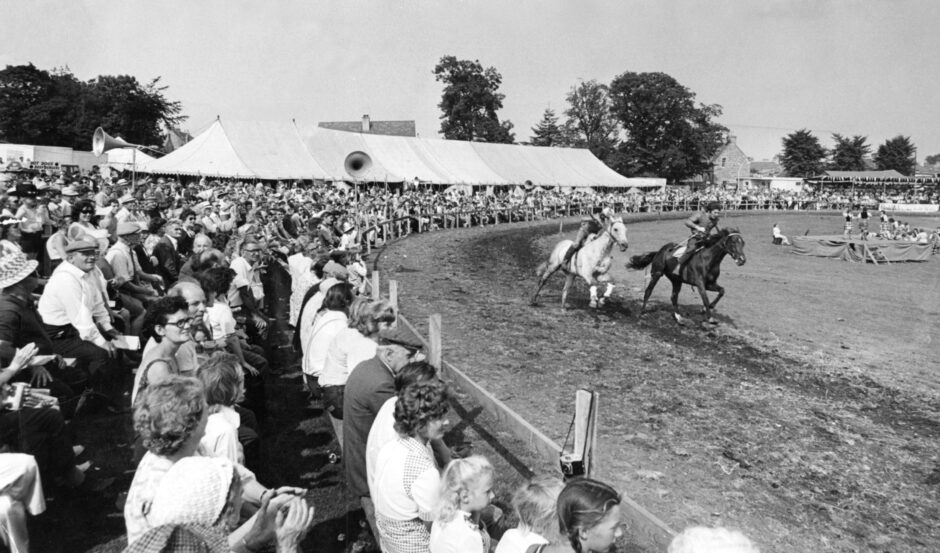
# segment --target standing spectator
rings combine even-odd
[[[430,537],[426,523],[433,520],[432,515],[439,494],[440,476],[434,460],[426,447],[429,440],[443,437],[445,423],[444,418],[449,408],[447,386],[441,381],[427,381],[415,384],[404,390],[395,407],[396,430],[401,438],[382,447],[378,456],[374,489],[375,515],[383,549],[389,553],[406,553],[416,551],[428,551]]]
[[[374,420],[380,409],[387,400],[395,395],[395,376],[409,363],[418,357],[423,344],[412,334],[399,326],[382,331],[375,357],[358,365],[349,376],[344,392],[343,419],[344,462],[347,485],[353,497],[358,497],[377,540],[379,535],[375,522],[375,508],[370,494],[366,463],[367,440]]]
[[[46,207],[37,203],[38,192],[34,184],[28,183],[17,186],[17,193],[22,198],[22,202],[14,217],[19,220],[20,242],[23,250],[30,259],[37,259],[42,265],[43,257],[43,242],[42,233],[44,226],[51,223]]]

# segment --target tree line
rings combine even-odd
[[[908,136],[899,135],[886,141],[877,148],[873,155],[867,137],[859,135],[846,136],[836,133],[832,134],[833,146],[830,150],[822,146],[818,138],[806,129],[801,129],[785,136],[782,142],[783,148],[780,158],[781,164],[790,176],[807,177],[818,175],[827,170],[847,171],[884,170],[895,170],[906,176],[913,176],[916,169],[916,148]],[[926,157],[927,165],[940,164],[940,154]]]
[[[571,87],[567,94],[563,120],[551,109],[546,109],[537,125],[532,130],[531,145],[588,148],[597,157],[623,175],[664,177],[671,181],[682,180],[711,170],[711,158],[725,142],[726,128],[715,121],[722,113],[722,106],[697,103],[693,92],[665,73],[624,72],[607,85],[594,80],[583,81]],[[498,91],[503,78],[494,67],[484,68],[479,61],[458,60],[453,56],[444,56],[433,70],[436,79],[444,83],[441,104],[441,133],[446,139],[514,143],[513,123],[499,119],[498,110],[502,108],[505,96]]]
[[[695,93],[664,72],[639,73],[627,71],[615,77],[609,84],[591,80],[577,82],[566,92],[566,107],[560,115],[548,108],[532,131],[531,145],[585,148],[624,176],[656,176],[677,182],[711,171],[714,155],[724,145],[728,129],[716,122],[722,113],[721,105],[697,103]],[[134,144],[163,145],[165,129],[177,127],[184,119],[181,102],[169,99],[158,76],[143,84],[130,75],[102,75],[88,81],[79,81],[68,68],[45,71],[31,64],[7,67],[0,72],[0,141],[88,149],[94,129],[100,126]],[[442,56],[432,73],[444,86],[440,104],[441,133],[446,139],[514,143],[513,123],[498,116],[506,96],[499,91],[503,78],[494,67],[485,67],[477,60],[461,60],[453,56]],[[828,170],[894,169],[905,175],[914,174],[916,149],[907,136],[896,136],[873,151],[865,136],[832,135],[834,146],[827,150],[809,130],[801,129],[783,138],[781,164],[791,176],[812,176]],[[940,153],[926,158],[927,165],[940,165]]]
[[[713,158],[725,143],[728,129],[716,122],[722,113],[721,105],[697,103],[693,92],[665,73],[624,72],[607,85],[596,80],[582,81],[572,86],[565,97],[566,105],[561,116],[548,107],[532,131],[531,145],[588,148],[597,157],[624,176],[663,176],[674,183],[711,171]],[[498,114],[505,96],[498,91],[503,78],[494,67],[485,68],[477,61],[458,60],[453,56],[443,56],[433,72],[436,78],[445,84],[441,103],[441,134],[447,139],[514,143],[513,124],[507,120],[500,120]],[[809,130],[802,129],[782,138],[781,164],[790,176],[809,177],[827,170],[858,171],[874,169],[885,170],[893,169],[904,175],[913,175],[916,168],[916,149],[909,137],[898,136],[888,140],[873,152],[867,137],[832,134],[834,146],[827,150]],[[925,157],[927,165],[940,166],[940,154]]]
[[[181,113],[181,102],[169,100],[165,95],[166,86],[161,86],[159,76],[143,84],[130,75],[102,75],[88,81],[79,81],[67,67],[50,71],[40,69],[31,64],[8,67],[0,71],[0,141],[16,143],[69,147],[78,150],[90,150],[93,132],[99,126],[131,143],[160,147],[164,141],[164,128],[177,126],[186,119]]]

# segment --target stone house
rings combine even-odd
[[[736,139],[733,134],[729,134],[726,143],[719,150],[711,160],[712,164],[711,175],[706,177],[711,183],[720,185],[727,184],[737,184],[739,178],[748,178],[750,174],[750,160],[736,143]]]

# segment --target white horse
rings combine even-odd
[[[611,220],[599,234],[589,241],[574,255],[566,266],[562,266],[565,255],[573,243],[573,240],[562,240],[554,248],[547,262],[541,264],[538,269],[539,284],[531,303],[536,304],[540,292],[546,282],[557,270],[561,269],[567,275],[561,299],[563,307],[566,307],[567,294],[575,276],[580,276],[589,284],[591,297],[590,304],[592,308],[603,306],[612,293],[614,286],[610,281],[608,274],[612,261],[611,252],[614,242],[620,246],[621,251],[626,251],[628,244],[625,225],[620,217]],[[606,284],[606,289],[603,296],[598,298],[598,284]]]

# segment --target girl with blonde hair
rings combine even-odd
[[[480,513],[489,505],[493,498],[494,470],[490,462],[484,457],[476,455],[461,459],[456,459],[449,464],[442,475],[437,515],[431,529],[429,547],[431,553],[488,553],[490,546],[490,537],[479,522]]]

